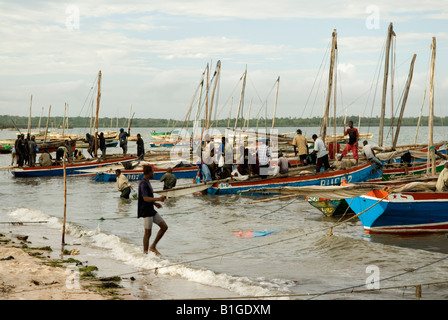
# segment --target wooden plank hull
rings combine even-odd
[[[66,164],[66,174],[68,175],[79,176],[94,175],[94,172],[87,172],[83,170],[102,167],[108,165],[110,165],[124,161],[134,160],[136,157],[122,157],[109,160],[98,162],[98,160],[93,160]],[[64,171],[62,165],[54,165],[56,166],[44,167],[34,167],[12,168],[10,171],[14,177],[23,178],[45,177],[52,176],[63,176]]]
[[[371,164],[366,164],[355,167],[349,169],[330,171],[322,173],[303,176],[295,176],[291,177],[287,176],[283,177],[277,177],[262,179],[257,178],[253,180],[227,182],[217,183],[207,190],[209,194],[237,194],[241,192],[246,192],[250,190],[255,192],[258,190],[266,188],[285,187],[289,186],[294,187],[317,185],[325,186],[326,185],[340,185],[344,179],[348,182],[362,182],[380,177],[381,170],[377,171],[372,168]]]
[[[353,198],[350,204],[350,206],[356,214],[364,212],[358,216],[363,225],[364,230],[368,233],[414,233],[437,232],[448,232],[448,193],[434,192],[413,192],[393,193],[388,195],[385,191],[373,190],[372,192],[360,197]],[[377,202],[383,198],[382,202]]]

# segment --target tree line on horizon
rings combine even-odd
[[[158,128],[162,127],[171,128],[183,128],[187,123],[183,120],[144,118],[134,118],[131,123],[131,127]],[[275,127],[319,127],[322,121],[322,117],[303,118],[283,117],[275,118]],[[28,127],[28,117],[22,116],[0,115],[0,128],[3,129],[16,127],[22,129]],[[103,117],[98,120],[99,127],[106,128],[127,128],[130,120],[126,118],[115,118]],[[74,117],[68,119],[68,126],[71,128],[90,128],[91,121],[90,117]],[[379,126],[380,117],[361,117],[360,122],[362,127],[372,127]],[[252,129],[257,126],[270,128],[272,125],[272,119],[261,119],[250,119],[249,125]],[[40,123],[40,128],[44,130],[46,128],[47,118],[31,117],[31,128],[38,128]],[[211,123],[213,127],[227,127],[229,123],[232,129],[235,123],[235,118],[231,119],[221,119]],[[64,118],[56,116],[49,119],[49,128],[62,128]],[[418,123],[418,117],[408,117],[402,119],[402,126],[416,126]],[[434,117],[434,126],[442,126],[448,123],[448,116],[446,117]],[[354,123],[356,128],[360,117],[356,116],[351,117],[346,117],[346,124],[351,119]],[[428,122],[428,116],[422,116],[420,122],[420,126],[427,126]],[[338,127],[343,126],[344,117],[337,117],[336,121]],[[384,126],[391,126],[392,122],[391,118],[384,119]],[[187,126],[192,127],[194,121],[189,121]],[[333,119],[331,119],[328,126],[333,127]],[[397,119],[394,119],[394,125],[397,126]],[[237,126],[240,127],[240,122]]]

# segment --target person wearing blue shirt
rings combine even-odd
[[[125,132],[123,128],[120,129],[119,138],[119,144],[123,151],[123,156],[126,156],[127,150],[127,137],[131,136],[130,135],[129,131],[127,132]]]

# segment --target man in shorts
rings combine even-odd
[[[345,131],[345,135],[349,135],[349,140],[344,149],[341,155],[338,160],[341,161],[343,157],[347,155],[349,151],[352,151],[353,157],[356,161],[356,165],[358,165],[358,157],[359,159],[358,152],[358,144],[359,134],[357,129],[353,127],[353,122],[349,120],[349,128]]]
[[[144,227],[145,231],[143,239],[143,249],[144,253],[148,253],[148,250],[158,255],[160,255],[156,248],[156,246],[167,230],[168,226],[158,212],[153,207],[161,208],[162,206],[159,202],[163,202],[166,197],[162,196],[158,198],[154,198],[153,190],[149,180],[154,176],[153,170],[151,166],[144,166],[143,171],[144,175],[139,184],[138,201],[138,218],[142,217],[144,221]],[[152,245],[149,248],[149,240],[151,236],[152,226],[153,223],[157,224],[160,228]]]

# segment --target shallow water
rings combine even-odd
[[[432,285],[445,279],[448,263],[448,239],[445,234],[412,236],[380,235],[366,235],[357,218],[332,229],[333,235],[329,236],[331,226],[340,219],[326,217],[302,199],[287,199],[252,204],[248,203],[262,197],[238,195],[193,195],[167,200],[159,211],[169,226],[169,230],[159,244],[160,257],[142,254],[143,222],[136,218],[137,201],[120,199],[114,182],[96,182],[90,177],[67,177],[67,210],[68,232],[90,246],[106,249],[110,256],[144,272],[153,273],[155,268],[160,275],[182,278],[192,282],[229,290],[236,296],[245,297],[279,295],[293,299],[414,299],[415,284],[431,284],[423,288],[422,299],[447,299],[448,285]],[[0,212],[0,221],[48,221],[49,228],[60,228],[64,211],[63,178],[15,178],[6,170],[0,171],[2,208]],[[343,289],[365,290],[368,278],[373,275],[380,279],[381,291],[334,294],[329,291]],[[265,237],[249,238],[234,237],[233,231],[253,231],[274,231]],[[400,131],[404,141],[412,142],[415,128],[405,127]],[[447,140],[446,129],[439,129],[435,141]],[[10,155],[0,155],[0,166],[8,166]],[[135,129],[140,131],[148,146],[150,129]],[[9,138],[13,133],[4,130],[0,134],[1,139]],[[304,128],[306,136],[316,132],[317,128]],[[152,181],[154,191],[163,187],[159,181]],[[136,152],[135,142],[130,141],[129,152]],[[281,128],[280,132],[291,132],[296,128]],[[177,185],[190,184],[185,180],[179,180]],[[119,153],[121,149],[113,148],[109,153]],[[373,267],[377,272],[373,274],[368,270]],[[156,225],[153,230],[153,238],[157,230]],[[410,268],[420,268],[411,273]],[[139,183],[133,182],[135,190]],[[420,142],[426,139],[423,135]]]

